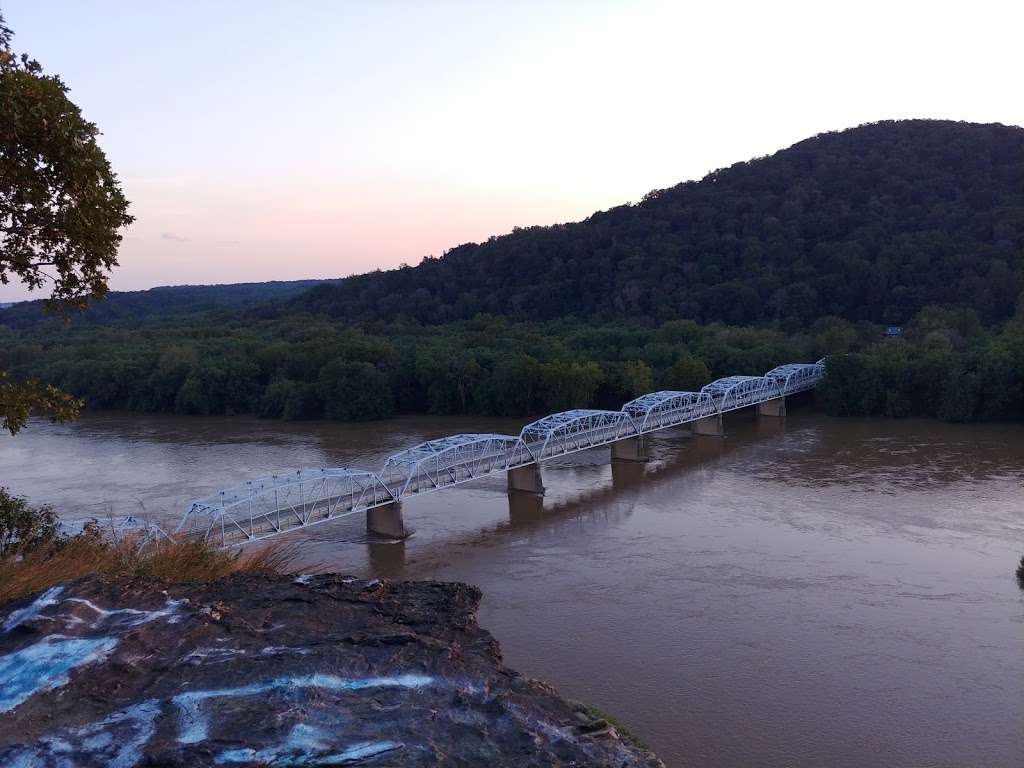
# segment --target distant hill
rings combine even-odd
[[[289,299],[325,281],[319,280],[299,280],[212,285],[190,285],[158,287],[143,291],[111,292],[104,300],[93,305],[85,312],[74,317],[75,324],[107,324],[118,322],[135,322],[160,317],[166,317],[222,309],[238,309],[262,302]],[[44,301],[38,300],[17,303],[7,308],[0,305],[0,325],[7,325],[13,328],[24,328],[49,320],[56,322],[52,317],[44,312]]]
[[[905,323],[926,305],[972,308],[987,325],[1009,318],[1024,290],[1024,128],[945,121],[913,120],[875,123],[813,137],[774,154],[715,171],[703,179],[648,194],[643,201],[600,212],[579,223],[529,227],[477,244],[465,244],[415,266],[340,279],[155,288],[147,291],[115,292],[74,320],[78,324],[130,323],[210,310],[240,311],[253,318],[314,311],[347,321],[379,321],[407,317],[430,324],[461,320],[485,313],[526,321],[573,317],[584,320],[635,319],[645,323],[681,318],[739,325],[779,320],[789,331],[826,314],[875,323]],[[23,328],[45,321],[41,302],[24,302],[0,311],[0,325]]]
[[[462,245],[413,267],[358,276],[318,286],[292,301],[294,310],[318,311],[349,320],[374,320],[408,316],[431,324],[491,313],[520,319],[579,318],[689,319],[744,324],[777,319],[792,327],[824,315],[838,315],[854,321],[904,323],[924,306],[971,307],[987,324],[1009,318],[1024,287],[1024,129],[999,125],[915,120],[877,123],[813,137],[772,155],[715,171],[703,179],[650,193],[642,202],[602,211],[579,223],[521,229],[483,243]]]

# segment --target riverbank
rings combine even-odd
[[[563,699],[549,685],[523,677],[504,665],[498,643],[475,620],[481,592],[463,583],[369,581],[335,575],[289,577],[247,573],[203,584],[173,584],[158,580],[91,577],[0,607],[0,765],[36,765],[59,759],[85,766],[154,764],[192,766],[281,764],[296,765],[577,765],[657,768],[661,760],[587,707]]]

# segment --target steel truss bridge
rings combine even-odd
[[[543,461],[610,444],[613,450],[632,444],[632,457],[643,458],[642,438],[658,430],[690,424],[696,434],[721,435],[721,416],[726,413],[754,405],[771,415],[783,415],[785,397],[815,388],[825,375],[825,361],[815,363],[782,365],[761,376],[731,376],[711,382],[698,392],[660,391],[644,395],[624,404],[619,411],[578,409],[548,415],[524,426],[518,436],[495,434],[460,434],[427,441],[389,456],[378,471],[350,468],[302,469],[250,481],[191,503],[175,534],[202,538],[223,547],[245,544],[360,512],[370,513],[393,506],[404,499],[472,481],[496,472],[508,472],[510,490],[526,489],[542,492],[537,469]],[[536,473],[536,485],[517,486],[512,479],[528,468]]]

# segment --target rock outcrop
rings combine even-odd
[[[606,722],[558,696],[554,689],[504,668],[496,641],[475,623],[480,591],[465,584],[367,581],[331,575],[293,578],[245,575],[209,584],[168,584],[153,581],[88,579],[59,587],[0,611],[0,765],[82,767],[271,765],[278,766],[364,765],[661,766],[659,760]]]

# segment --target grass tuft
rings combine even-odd
[[[88,528],[82,533],[23,553],[0,558],[0,603],[26,597],[60,583],[92,575],[151,577],[173,582],[210,582],[235,573],[279,574],[291,572],[298,553],[293,545],[272,545],[253,551],[241,553],[221,550],[201,541],[182,539],[158,542],[140,550],[135,541],[112,542],[95,528]]]

